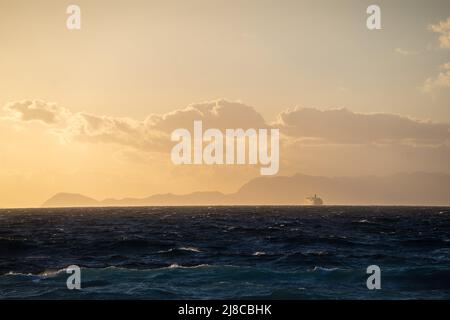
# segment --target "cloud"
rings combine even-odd
[[[440,88],[450,88],[450,63],[446,63],[439,68],[443,71],[438,73],[438,75],[437,76],[426,79],[422,87],[422,91],[426,93],[432,93],[435,89]]]
[[[424,93],[428,93],[432,94],[436,89],[441,88],[450,88],[450,62],[445,64],[440,67],[441,71],[436,76],[427,78],[421,88]],[[427,28],[431,31],[440,34],[439,39],[439,43],[441,48],[450,49],[450,16],[446,21],[441,21],[437,24],[431,25]]]
[[[440,69],[443,70],[450,70],[450,62],[449,62],[447,63],[446,63],[440,66]]]
[[[161,150],[165,143],[169,142],[169,137],[163,133],[146,126],[146,122],[127,118],[100,116],[82,112],[78,113],[73,113],[67,109],[59,106],[55,103],[50,103],[38,100],[32,101],[24,101],[9,103],[4,107],[7,115],[5,119],[25,123],[33,121],[42,123],[49,127],[52,132],[57,134],[65,141],[70,141],[74,140],[83,142],[98,143],[113,143],[132,147],[140,149],[156,151]]]
[[[371,114],[355,113],[346,109],[321,110],[312,108],[301,108],[289,109],[279,114],[275,122],[269,125],[254,108],[242,103],[223,100],[195,104],[161,115],[153,114],[142,120],[121,117],[101,116],[82,112],[74,113],[55,104],[38,101],[27,101],[8,104],[5,108],[11,119],[25,123],[32,121],[39,121],[66,141],[76,141],[86,143],[95,143],[114,144],[146,152],[169,152],[173,145],[170,139],[171,132],[178,128],[192,129],[194,120],[202,120],[205,128],[212,127],[224,130],[228,128],[263,128],[272,127],[279,128],[285,140],[298,141],[308,145],[339,144],[370,144],[375,143],[390,144],[401,143],[438,145],[447,143],[450,139],[450,124],[437,123],[421,121],[398,115],[385,113]],[[290,141],[285,141],[287,146]],[[448,69],[446,64],[443,68]]]
[[[161,115],[152,114],[143,121],[129,118],[119,117],[101,116],[82,112],[78,113],[73,113],[66,109],[55,104],[36,100],[11,103],[7,104],[4,109],[7,113],[9,120],[24,122],[35,120],[46,124],[65,141],[74,141],[96,143],[111,143],[151,152],[166,152],[170,151],[172,144],[170,137],[171,132],[178,128],[193,128],[193,120],[202,120],[205,128],[262,128],[268,126],[260,114],[256,112],[254,108],[239,102],[231,102],[222,100],[193,104],[185,108]]]
[[[240,102],[219,100],[190,105],[162,115],[152,114],[142,120],[80,112],[76,113],[52,103],[39,102],[11,103],[5,107],[8,117],[0,118],[0,134],[9,145],[4,154],[14,157],[9,164],[24,161],[26,170],[30,166],[23,154],[29,154],[30,147],[45,148],[46,152],[40,154],[40,164],[45,166],[46,162],[59,161],[70,172],[78,162],[77,157],[84,159],[83,151],[93,160],[86,169],[88,173],[84,178],[91,179],[101,163],[106,162],[103,174],[111,172],[118,180],[131,173],[139,180],[143,170],[155,171],[162,180],[184,181],[185,185],[201,187],[201,183],[207,183],[206,175],[217,174],[225,183],[226,188],[232,188],[255,175],[255,168],[233,168],[219,166],[200,170],[193,168],[175,168],[171,165],[169,153],[174,145],[170,138],[171,131],[175,128],[192,128],[194,120],[203,120],[204,127],[231,128],[255,128],[268,127],[279,128],[282,138],[280,142],[281,174],[291,174],[297,172],[307,172],[326,175],[383,174],[406,170],[447,171],[450,152],[450,124],[422,121],[394,114],[384,113],[372,114],[358,113],[345,109],[322,110],[314,108],[296,108],[282,111],[272,123],[266,122],[256,109]],[[20,126],[20,132],[11,131],[13,126]],[[54,136],[66,142],[60,146]],[[177,181],[177,188],[184,189]],[[36,161],[32,155],[29,161]],[[164,181],[166,187],[171,183]]]
[[[169,136],[164,133],[147,126],[145,122],[127,118],[100,116],[84,113],[79,113],[72,116],[68,127],[58,132],[67,140],[76,140],[81,142],[98,143],[111,143],[131,147],[145,151],[151,151],[158,152],[165,151],[167,145],[169,141]]]
[[[427,28],[431,31],[440,34],[439,39],[440,47],[442,48],[446,48],[450,49],[450,17],[444,21],[440,21],[439,23],[431,25]]]
[[[282,131],[286,135],[299,138],[312,138],[322,140],[322,142],[341,143],[345,144],[352,143],[396,143],[400,142],[423,143],[447,143],[450,139],[450,124],[443,124],[420,121],[397,115],[385,113],[369,114],[355,113],[345,109],[336,109],[323,111],[312,108],[298,108],[282,112],[278,117],[276,124]]]
[[[169,133],[178,128],[192,128],[194,120],[202,120],[205,128],[216,128],[220,129],[233,128],[260,128],[267,127],[265,120],[254,108],[239,102],[230,102],[222,99],[216,101],[193,104],[186,108],[177,110],[163,115],[152,115],[147,118],[147,124],[151,127],[158,130]]]
[[[147,151],[170,151],[172,144],[170,137],[172,131],[179,128],[192,129],[194,120],[202,120],[205,128],[261,128],[267,126],[263,118],[251,107],[241,103],[221,100],[196,104],[161,115],[150,115],[143,121],[126,118],[111,117],[80,113],[73,117],[70,127],[64,133],[81,141],[110,143],[114,143],[133,147]]]
[[[10,119],[15,120],[26,121],[39,121],[51,125],[58,123],[70,117],[71,113],[66,109],[59,107],[53,103],[48,103],[43,101],[37,100],[33,101],[25,100],[23,101],[10,103],[6,105],[4,109],[7,113]]]
[[[417,51],[413,51],[407,50],[400,48],[395,48],[395,53],[397,53],[401,55],[406,56],[418,55],[420,53]]]

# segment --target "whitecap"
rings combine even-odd
[[[194,252],[199,253],[201,252],[201,250],[195,247],[180,247],[179,250]]]
[[[251,255],[256,256],[261,256],[266,255],[266,252],[256,251],[258,252],[255,252]]]
[[[7,272],[9,273],[4,274],[4,276],[25,276],[29,277],[36,276],[30,273],[23,273],[11,271]]]
[[[316,266],[311,270],[309,271],[316,272],[316,271],[323,272],[331,272],[339,270],[339,268],[328,268],[317,266]]]
[[[174,263],[169,266],[165,268],[161,268],[164,269],[193,269],[200,268],[211,267],[211,265],[207,264],[203,264],[192,266],[183,266],[176,263]]]

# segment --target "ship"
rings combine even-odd
[[[320,206],[324,204],[323,200],[315,194],[314,197],[307,197],[306,199],[306,203],[307,205]]]

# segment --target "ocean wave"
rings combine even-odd
[[[199,253],[202,252],[201,250],[195,247],[181,247],[177,249],[184,251],[193,252]]]
[[[133,268],[129,268],[117,266],[110,266],[103,268],[83,268],[82,270],[87,272],[92,271],[98,272],[105,271],[113,271],[128,272],[149,273],[162,271],[166,270],[181,269],[189,269],[208,268],[212,268],[217,266],[206,264],[201,264],[189,266],[181,265],[177,263],[173,263],[165,267],[155,268],[145,268],[141,269]]]
[[[30,277],[44,279],[55,277],[62,273],[66,273],[67,268],[62,268],[64,269],[54,270],[49,270],[33,274],[34,273],[24,273],[20,272],[10,271],[2,275],[5,276],[11,276]]]
[[[148,273],[174,269],[187,269],[210,268],[217,267],[217,266],[206,264],[201,264],[189,266],[182,265],[175,263],[173,263],[165,267],[157,268],[145,268],[141,269],[135,268],[129,268],[118,266],[110,266],[102,268],[93,268],[85,267],[81,268],[82,273],[99,272],[113,272],[117,271],[122,272],[131,272]],[[10,271],[0,276],[13,277],[29,277],[42,279],[46,279],[53,278],[66,273],[67,268],[56,270],[50,270],[42,272],[36,273],[24,273],[20,272]]]
[[[267,297],[271,298],[294,297],[307,297],[332,298],[337,291],[342,298],[373,297],[373,293],[365,289],[366,268],[373,263],[381,266],[385,280],[383,295],[396,298],[418,297],[422,298],[441,297],[434,289],[448,289],[450,251],[450,216],[447,208],[416,208],[330,207],[313,208],[293,207],[285,208],[257,207],[214,208],[214,212],[206,208],[162,208],[138,208],[55,209],[50,213],[46,210],[35,209],[25,212],[18,211],[13,215],[0,215],[0,278],[1,298],[39,297],[44,298],[78,297],[85,298],[218,298]],[[80,293],[68,292],[64,286],[68,275],[63,267],[78,264],[82,270],[82,281],[88,289]],[[296,288],[308,288],[301,292]],[[334,214],[337,209],[342,215]]]
[[[191,269],[206,268],[210,268],[215,266],[207,264],[202,264],[191,266],[186,266],[180,265],[176,263],[175,263],[165,268],[160,268],[156,270],[174,269]]]
[[[195,253],[200,253],[203,251],[198,248],[194,247],[175,247],[177,248],[172,248],[165,250],[160,250],[156,252],[159,254],[176,254]]]
[[[262,256],[267,255],[267,253],[263,251],[257,251],[252,254],[254,256]]]
[[[326,273],[343,270],[344,269],[342,269],[335,267],[329,268],[317,266],[316,266],[312,269],[311,269],[307,271],[314,272],[322,272]]]
[[[30,277],[37,276],[30,273],[24,273],[18,272],[10,271],[2,275],[5,276],[19,276]]]

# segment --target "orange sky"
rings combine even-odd
[[[198,1],[76,1],[82,11],[82,30],[68,31],[65,24],[68,1],[49,1],[0,0],[0,207],[36,206],[59,191],[83,193],[100,199],[108,197],[141,197],[156,193],[184,193],[199,190],[235,191],[248,180],[259,175],[259,166],[174,166],[170,161],[170,131],[180,127],[191,128],[193,119],[202,120],[208,126],[221,128],[274,126],[282,132],[280,174],[286,175],[298,172],[317,175],[379,175],[405,171],[428,171],[450,173],[450,2],[445,0],[421,1],[377,1],[382,8],[383,30],[368,31],[365,24],[366,10],[371,1]]]

